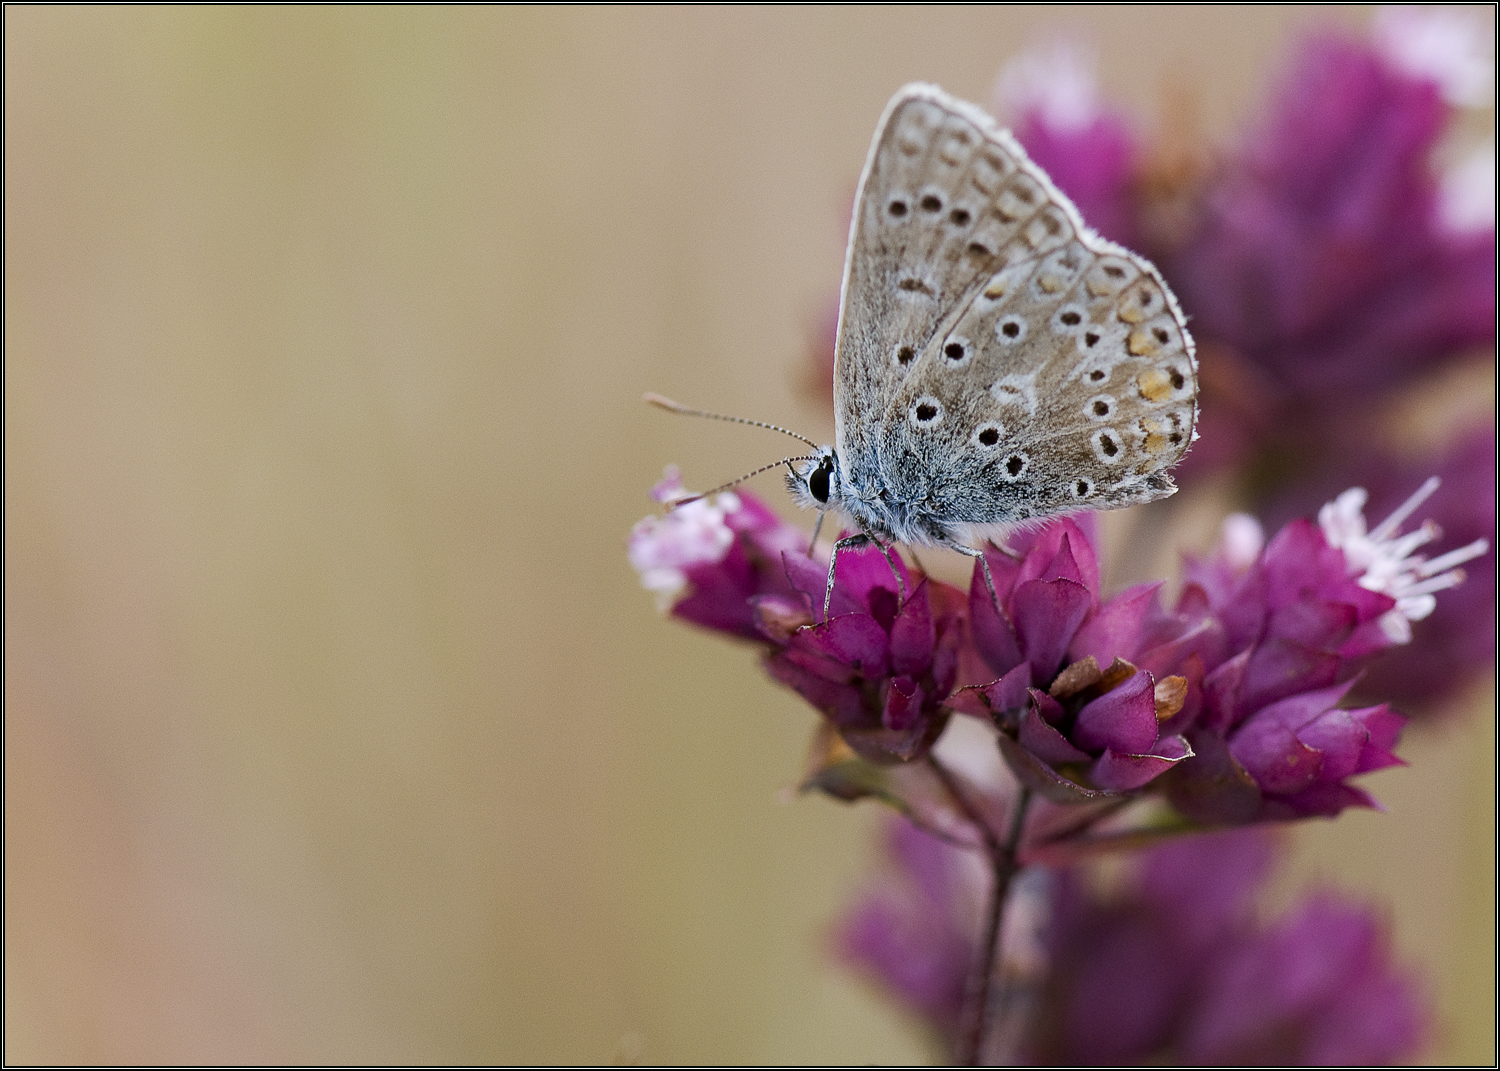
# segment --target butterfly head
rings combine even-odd
[[[816,454],[800,462],[787,475],[788,488],[800,507],[823,510],[838,505],[842,498],[838,459],[833,447],[825,445],[819,448]]]

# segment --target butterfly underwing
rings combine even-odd
[[[1080,509],[1109,509],[1160,498],[1176,490],[1166,470],[1182,457],[1194,435],[1197,389],[1193,344],[1175,298],[1150,262],[1088,230],[1075,207],[1013,139],[979,108],[917,82],[897,91],[879,123],[859,184],[846,257],[835,358],[835,443],[795,469],[788,482],[803,505],[838,509],[853,521],[857,534],[844,541],[946,546],[977,557],[973,543],[1025,521]]]

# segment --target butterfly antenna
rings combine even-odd
[[[666,503],[668,509],[671,510],[727,490],[757,475],[770,469],[785,465],[789,467],[792,462],[819,459],[816,455],[789,457],[760,467],[720,486],[710,490]]]
[[[797,439],[816,449],[818,444],[788,429],[769,423],[724,415],[684,406],[659,394],[649,392],[643,395],[643,401],[670,412],[701,417],[759,427],[780,432]],[[710,494],[715,492],[704,492]]]

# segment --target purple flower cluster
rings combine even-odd
[[[1495,348],[1494,144],[1442,176],[1433,163],[1460,104],[1481,101],[1494,75],[1482,25],[1456,10],[1391,9],[1380,14],[1370,43],[1331,32],[1310,37],[1293,59],[1253,133],[1218,163],[1185,164],[1184,153],[1136,142],[1125,119],[1102,104],[1078,48],[1054,47],[1021,54],[1002,75],[1004,105],[1024,146],[1105,234],[1144,248],[1162,269],[1192,321],[1201,363],[1200,441],[1176,472],[1180,480],[1230,468],[1259,509],[1276,522],[1302,513],[1350,486],[1370,486],[1377,506],[1395,504],[1380,494],[1383,473],[1402,473],[1401,496],[1431,471],[1442,474],[1450,489],[1434,501],[1436,518],[1457,546],[1482,537],[1494,542],[1493,492],[1462,496],[1458,488],[1495,482],[1494,423],[1423,462],[1420,476],[1392,458],[1390,429],[1380,413],[1416,383],[1446,365]],[[1373,677],[1417,712],[1435,707],[1473,675],[1493,668],[1494,584],[1474,583],[1415,631],[1415,643],[1375,668]],[[1493,576],[1493,554],[1476,567]]]
[[[967,596],[869,548],[840,555],[829,617],[820,619],[828,560],[806,551],[806,538],[747,493],[695,501],[636,526],[629,551],[646,585],[669,595],[674,616],[763,645],[769,675],[804,696],[862,759],[887,766],[925,757],[955,711],[980,718],[997,729],[999,750],[1020,783],[1056,803],[1082,803],[1149,790],[1163,792],[1187,820],[1213,825],[1325,815],[1374,802],[1348,779],[1392,764],[1403,719],[1383,704],[1349,709],[1341,704],[1369,657],[1409,640],[1412,621],[1430,613],[1437,593],[1457,582],[1453,567],[1487,548],[1482,542],[1430,562],[1414,553],[1431,534],[1400,532],[1418,497],[1372,531],[1364,526],[1362,491],[1351,491],[1323,509],[1320,521],[1294,520],[1267,542],[1252,518],[1231,517],[1216,553],[1189,564],[1183,590],[1171,609],[1161,607],[1158,584],[1141,585],[1101,601],[1096,552],[1080,522],[1065,518],[1013,534],[1007,547],[986,550],[994,595],[977,563]],[[683,494],[673,475],[655,491],[668,502]]]
[[[1010,1060],[1037,1065],[1264,1065],[1387,1064],[1411,1057],[1422,1040],[1424,1016],[1413,982],[1391,963],[1387,937],[1371,912],[1327,892],[1312,895],[1269,924],[1256,920],[1252,902],[1274,859],[1273,844],[1263,834],[1242,830],[1175,841],[1138,855],[1121,887],[1106,897],[1074,870],[1057,872],[1031,892],[1045,954],[1042,972],[1008,961],[1001,972],[1014,980],[1000,1000],[1032,1005],[1029,1028],[1010,1040]],[[840,922],[836,943],[843,961],[873,979],[930,1028],[940,1044],[951,1052],[963,1002],[964,979],[976,947],[976,911],[982,872],[967,855],[896,819],[887,833],[887,866]],[[1010,960],[1034,953],[1021,939],[1011,944]]]

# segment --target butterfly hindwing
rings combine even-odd
[[[1196,382],[1191,340],[1171,294],[1151,264],[1087,231],[1075,209],[1013,140],[980,111],[929,86],[912,85],[897,93],[877,134],[861,184],[847,265],[835,384],[838,448],[846,466],[879,470],[895,493],[920,493],[939,529],[1021,520],[1079,508],[1110,508],[1171,493],[1164,471],[1186,451],[1196,414]]]

